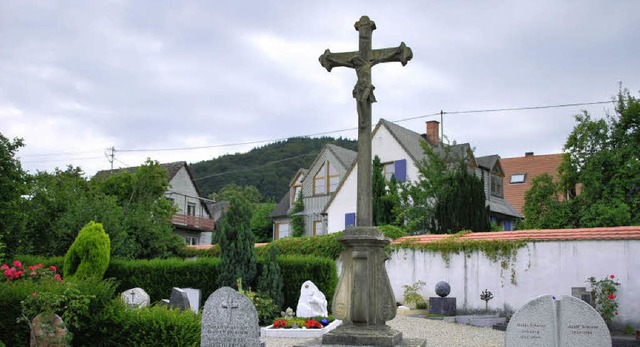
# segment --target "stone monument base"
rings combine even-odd
[[[456,298],[452,297],[429,297],[429,314],[437,314],[449,316],[453,316],[456,315]]]
[[[322,344],[321,338],[319,338],[307,343],[294,346],[297,347],[375,347],[379,345],[359,345],[339,344],[341,345],[335,344]],[[425,339],[413,338],[409,339],[404,339],[398,344],[393,347],[426,347],[427,345]]]
[[[317,339],[301,346],[343,347],[348,346],[378,346],[393,347],[397,346],[408,347],[426,347],[426,340],[422,339],[402,339],[402,333],[387,326],[367,326],[343,325]]]

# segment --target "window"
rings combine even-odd
[[[395,176],[395,164],[394,162],[390,162],[388,163],[384,163],[383,166],[383,174],[386,181],[390,181],[392,176]]]
[[[295,203],[298,198],[301,191],[302,187],[301,185],[297,185],[293,187],[292,195],[291,199],[291,203],[292,205],[295,204]]]
[[[187,215],[191,216],[195,216],[196,207],[195,203],[190,203],[190,201],[187,205]]]
[[[491,195],[499,197],[503,197],[503,178],[500,176],[493,174],[491,176]]]
[[[186,235],[185,240],[188,246],[189,245],[198,245],[199,241],[199,238],[194,236],[187,236]]]
[[[283,238],[291,236],[290,235],[290,227],[289,223],[276,223],[276,232],[275,239],[279,239]]]
[[[402,182],[406,181],[406,159],[402,159],[394,162],[383,163],[383,174],[386,181],[390,181],[392,176],[395,176],[397,182]]]
[[[314,178],[313,183],[313,194],[316,195],[328,194],[333,192],[336,190],[339,183],[339,173],[335,167],[334,168],[328,160],[323,165],[318,172]]]
[[[324,224],[322,221],[315,221],[314,224],[314,228],[313,233],[314,231],[314,236],[317,235],[325,235]]]
[[[518,184],[523,183],[525,182],[526,174],[512,174],[510,180],[510,184]]]
[[[356,214],[354,213],[349,213],[345,214],[345,229],[351,227],[355,226],[356,222]]]

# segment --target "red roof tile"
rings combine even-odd
[[[640,226],[626,226],[622,227],[602,227],[598,228],[566,229],[529,230],[498,232],[485,232],[471,233],[455,238],[458,240],[507,240],[513,241],[520,240],[543,241],[575,241],[598,240],[640,240]],[[398,244],[403,242],[428,243],[435,242],[451,236],[452,235],[443,235],[427,234],[429,235],[407,236],[394,240],[391,244]]]
[[[531,155],[522,157],[508,158],[501,158],[501,163],[505,174],[504,191],[504,198],[519,212],[524,215],[522,208],[525,201],[524,197],[526,192],[531,186],[532,179],[540,174],[547,173],[555,179],[558,175],[557,171],[558,167],[562,161],[562,154],[548,154],[546,155]],[[513,184],[509,183],[510,177],[515,174],[526,174],[524,183]]]

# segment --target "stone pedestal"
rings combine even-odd
[[[452,297],[429,297],[429,314],[438,314],[442,315],[451,316],[456,315],[456,298]]]
[[[395,299],[384,263],[389,257],[383,249],[389,242],[380,230],[372,227],[355,227],[346,230],[339,240],[345,248],[341,256],[343,264],[342,272],[334,295],[332,310],[335,317],[343,321],[343,325],[322,336],[322,346],[330,346],[334,345],[345,346],[404,346],[402,333],[387,326],[386,321],[393,319],[396,314]],[[415,346],[421,345],[419,340]]]

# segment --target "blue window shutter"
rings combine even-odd
[[[402,160],[395,161],[394,165],[395,167],[395,175],[396,181],[401,182],[405,182],[406,180],[406,159],[402,159]]]
[[[510,231],[512,230],[511,225],[511,224],[510,220],[505,220],[504,223],[504,230],[506,231]]]
[[[345,229],[349,227],[355,226],[355,213],[346,213],[345,216]]]

